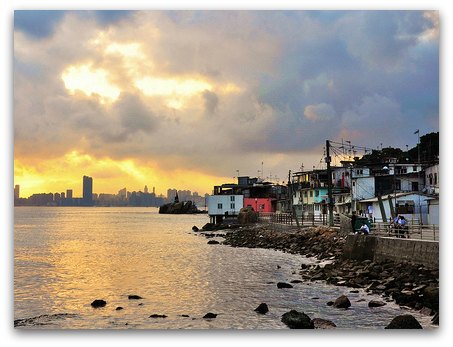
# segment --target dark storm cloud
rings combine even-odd
[[[40,39],[47,37],[53,34],[54,29],[57,23],[63,18],[65,11],[53,10],[43,10],[39,11],[33,10],[16,10],[14,13],[14,25],[15,29],[23,32],[30,36]]]

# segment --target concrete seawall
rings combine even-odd
[[[400,262],[410,262],[416,264],[421,264],[429,268],[438,268],[439,264],[439,243],[435,241],[418,240],[369,236],[359,235],[347,235],[343,257],[348,259],[361,260],[370,260],[374,261],[389,260]]]

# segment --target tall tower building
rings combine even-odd
[[[67,189],[66,192],[66,198],[71,199],[73,198],[73,193],[72,189]]]
[[[84,176],[83,177],[83,199],[84,203],[89,204],[91,204],[93,200],[93,181],[92,177]]]
[[[144,188],[144,193],[148,193],[148,188],[146,184]]]
[[[15,185],[14,190],[14,198],[15,200],[19,199],[20,195],[20,187],[19,185]]]

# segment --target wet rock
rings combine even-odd
[[[261,314],[265,314],[269,311],[268,306],[266,303],[262,303],[253,311],[255,311]]]
[[[285,324],[291,329],[314,329],[314,325],[309,316],[302,312],[299,312],[295,310],[292,310],[282,315],[281,321]]]
[[[297,284],[295,283],[301,283],[304,281],[300,280],[293,280],[289,283]]]
[[[401,315],[394,318],[385,328],[386,329],[423,329],[419,322],[416,319],[416,318],[411,315],[407,314],[408,315]]]
[[[199,231],[199,228],[197,226],[193,226],[192,229],[192,231],[197,232]]]
[[[283,282],[278,282],[277,284],[277,288],[292,288],[294,287],[290,284]]]
[[[181,317],[190,317],[190,316],[186,314],[182,314]]]
[[[212,223],[206,223],[202,228],[203,231],[212,231],[216,229],[216,225]]]
[[[130,300],[136,300],[143,299],[141,296],[137,295],[129,295],[128,298]]]
[[[121,306],[117,307],[116,308],[117,311],[122,310],[123,310],[123,307],[119,307]]]
[[[153,314],[148,317],[150,318],[166,318],[167,316],[168,315]]]
[[[107,303],[107,302],[101,299],[97,299],[95,300],[91,303],[91,305],[94,309],[95,308],[105,307]]]
[[[324,319],[320,318],[315,318],[312,320],[314,327],[314,329],[332,329],[336,328],[336,327],[335,323],[329,320]]]
[[[381,301],[373,300],[372,300],[368,303],[368,307],[381,307],[386,305],[386,303]]]
[[[434,316],[432,320],[432,324],[437,325],[438,327],[439,323],[439,313],[437,312]]]
[[[339,308],[347,308],[351,306],[350,300],[349,300],[347,296],[343,295],[342,295],[336,299],[333,305],[334,307]]]
[[[217,314],[215,314],[210,312],[206,314],[202,317],[205,319],[212,319],[217,317]]]
[[[420,311],[421,314],[428,316],[430,316],[434,314],[433,310],[431,308],[423,307]]]
[[[434,286],[427,286],[423,291],[423,300],[424,306],[431,308],[436,311],[440,310],[439,309],[439,288]]]
[[[329,301],[325,304],[328,306],[333,306],[334,304],[334,302],[333,301]]]
[[[214,240],[210,240],[206,243],[209,244],[218,244],[221,242]]]
[[[249,224],[256,223],[258,219],[258,213],[254,211],[252,207],[244,207],[239,211],[238,218],[239,224],[244,225]]]

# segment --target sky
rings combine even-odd
[[[129,191],[142,190],[146,185],[165,195],[168,188],[187,189],[203,194],[210,193],[214,185],[231,182],[238,176],[258,176],[282,183],[287,180],[288,171],[326,167],[323,163],[325,140],[348,141],[359,146],[413,148],[419,138],[413,133],[420,128],[420,135],[439,131],[439,15],[437,11],[408,10],[404,11],[281,11],[83,11],[16,11],[14,15],[13,82],[14,184],[20,184],[22,197],[41,192],[62,192],[72,188],[75,196],[82,196],[82,175],[92,176],[94,193],[116,193],[125,186]]]

